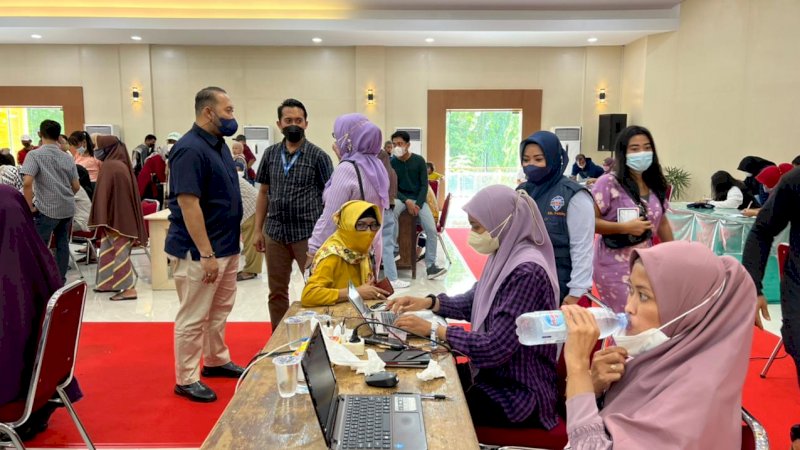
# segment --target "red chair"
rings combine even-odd
[[[142,213],[144,217],[145,216],[152,214],[160,210],[160,204],[157,200],[151,199],[143,199],[141,202]],[[145,228],[149,236],[149,222],[145,220]],[[147,245],[144,242],[143,245]]]
[[[437,180],[431,180],[433,181],[429,181],[429,184],[432,190],[433,190],[434,196],[436,196],[438,199],[438,193],[439,181]]]
[[[38,410],[48,402],[63,403],[87,446],[91,450],[95,448],[65,392],[64,388],[72,381],[84,308],[87,286],[84,281],[75,281],[60,289],[53,294],[48,302],[39,333],[39,340],[33,366],[32,374],[27,393],[24,399],[0,407],[0,431],[9,436],[13,445],[20,450],[25,448],[14,429],[24,423],[34,410]],[[57,392],[60,400],[54,400],[52,395]]]
[[[777,248],[777,252],[779,268],[779,273],[781,277],[783,276],[785,264],[789,254],[790,246],[785,243],[780,243]],[[771,354],[760,374],[760,378],[766,378],[767,373],[783,345],[783,338],[781,337]]]

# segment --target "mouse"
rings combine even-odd
[[[387,371],[383,371],[365,377],[366,384],[370,386],[377,387],[382,387],[387,388],[396,386],[399,382],[399,378],[396,373]]]

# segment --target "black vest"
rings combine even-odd
[[[567,284],[571,279],[572,264],[570,253],[570,240],[567,222],[567,211],[572,197],[579,192],[588,190],[576,182],[564,177],[538,198],[537,204],[542,216],[553,247],[558,277],[561,302],[568,295],[569,291]]]

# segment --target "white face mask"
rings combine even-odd
[[[651,328],[636,335],[630,336],[624,334],[625,330],[613,337],[617,345],[626,349],[629,357],[633,358],[661,345],[671,339],[662,330],[677,321],[698,309],[722,293],[726,284],[724,280],[719,289],[701,303],[663,325],[658,328]]]
[[[398,146],[395,146],[392,151],[393,156],[398,157],[398,158],[403,156],[406,154],[406,150],[402,147]]]
[[[469,232],[468,245],[480,254],[489,255],[493,254],[500,246],[499,236],[502,232],[505,226],[511,219],[512,215],[509,215],[502,223],[495,228],[495,230],[500,228],[500,230],[497,234],[498,237],[493,237],[491,231],[485,231],[482,233],[478,233],[474,231]]]

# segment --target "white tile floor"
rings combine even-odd
[[[147,256],[136,254],[132,259],[140,277],[137,283],[138,299],[134,301],[113,302],[108,300],[111,294],[94,292],[89,290],[84,320],[95,322],[156,322],[173,321],[178,307],[178,299],[175,291],[153,291],[150,287],[150,268]],[[475,282],[475,278],[449,238],[444,238],[452,259],[452,263],[446,275],[437,280],[428,280],[424,278],[424,265],[421,261],[418,266],[418,279],[413,281],[410,288],[397,291],[396,295],[424,295],[441,292],[458,293],[465,291]],[[229,317],[229,321],[269,321],[269,314],[266,305],[268,289],[266,279],[263,272],[257,279],[239,282],[236,303]],[[779,335],[781,316],[779,305],[770,305],[771,321],[765,323],[766,330]],[[290,297],[295,300],[299,300],[303,285],[301,274],[295,265],[290,286]],[[94,287],[96,265],[82,266],[81,267],[90,288]],[[80,274],[72,267],[68,273],[68,281],[78,279]],[[438,257],[439,265],[446,265],[446,259],[443,251],[439,248]],[[410,280],[410,271],[400,271],[400,276]]]

